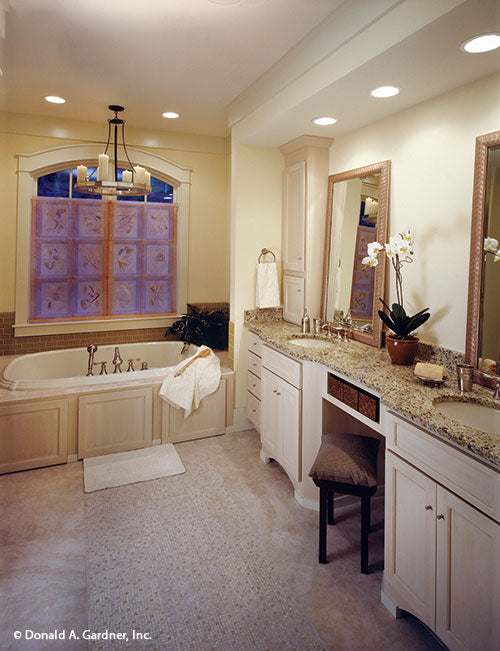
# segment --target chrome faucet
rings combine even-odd
[[[496,375],[484,372],[485,371],[479,371],[480,374],[483,378],[487,378],[494,381],[495,383],[495,388],[492,397],[495,400],[500,400],[500,375]]]
[[[87,347],[87,352],[89,353],[88,366],[87,376],[93,376],[93,371],[92,371],[94,364],[94,357],[95,353],[98,349],[97,345],[96,345],[92,343]]]
[[[123,362],[123,360],[120,355],[119,348],[118,346],[114,348],[115,352],[112,362],[114,366],[114,370],[113,373],[121,373],[122,371],[121,366]]]

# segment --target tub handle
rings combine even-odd
[[[134,367],[133,362],[136,361],[140,361],[140,358],[130,358],[129,360],[128,358],[128,363],[127,372],[133,371],[135,370]]]
[[[96,366],[99,365],[101,366],[101,370],[99,374],[100,375],[107,374],[107,371],[106,366],[107,362],[105,361],[101,361],[103,362],[94,362],[95,367]]]
[[[141,364],[141,369],[139,370],[148,370],[148,363],[147,361],[143,361]]]

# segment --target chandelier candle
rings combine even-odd
[[[142,167],[133,165],[128,154],[125,140],[124,129],[125,121],[117,116],[125,109],[121,106],[111,104],[108,108],[114,113],[114,117],[108,120],[108,137],[105,152],[98,155],[98,164],[92,173],[87,178],[87,168],[84,164],[77,167],[77,182],[74,186],[76,190],[85,194],[96,194],[105,197],[141,195],[145,196],[151,193],[151,174]],[[122,173],[122,180],[118,181],[120,166],[128,166]],[[119,127],[121,134],[121,145],[118,141],[119,133]],[[124,151],[119,159],[119,147]],[[108,153],[108,149],[112,155],[112,161]],[[126,160],[125,165],[121,161]]]

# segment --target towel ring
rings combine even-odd
[[[262,262],[261,261],[261,258],[267,254],[269,254],[273,256],[274,262],[276,262],[276,257],[274,253],[266,248],[263,248],[258,258],[258,263]]]

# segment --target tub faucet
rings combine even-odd
[[[87,376],[93,376],[93,371],[92,371],[94,363],[94,357],[95,353],[98,349],[97,345],[96,345],[92,343],[87,347],[87,352],[89,353],[88,366]]]
[[[115,353],[112,362],[114,366],[114,370],[113,373],[121,373],[122,371],[121,366],[123,362],[123,360],[120,355],[119,348],[120,347],[115,347]]]

